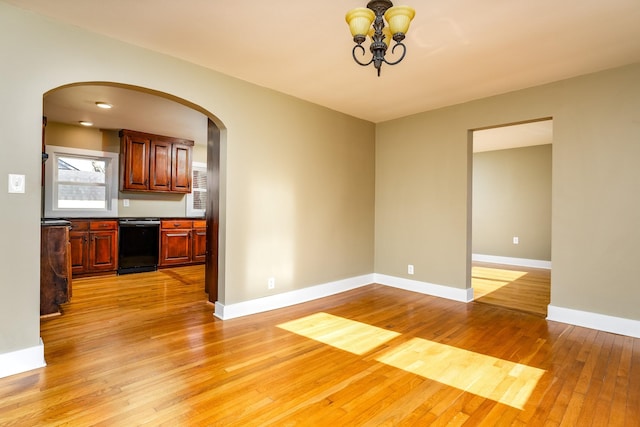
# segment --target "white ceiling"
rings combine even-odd
[[[78,125],[80,121],[91,121],[95,128],[110,130],[126,129],[193,140],[197,144],[207,145],[207,117],[201,113],[174,101],[147,93],[108,85],[77,85],[61,88],[49,93],[44,97],[43,114],[49,122],[54,122]],[[95,102],[106,102],[112,105],[112,109],[104,110],[97,107]]]
[[[345,13],[352,8],[365,6],[366,0],[317,1],[283,0],[258,1],[253,0],[2,0],[9,3],[91,31],[176,57],[373,122],[379,122],[433,109],[640,61],[640,0],[405,0],[417,10],[405,43],[409,53],[397,66],[383,66],[381,77],[377,77],[374,68],[357,66],[351,57],[353,43],[344,19]]]

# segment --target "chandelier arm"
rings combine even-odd
[[[395,51],[397,46],[401,46],[402,48],[402,54],[400,58],[395,61],[391,62],[387,61],[387,59],[383,57],[383,60],[386,64],[391,65],[395,65],[401,62],[404,58],[407,50],[405,45],[401,42],[397,42],[393,47],[391,51],[392,55]]]
[[[365,63],[361,62],[357,59],[356,54],[356,49],[358,49],[358,48],[362,50],[362,53],[363,57],[366,53],[366,52],[365,48],[360,44],[358,44],[354,46],[352,50],[352,54],[354,61],[358,64],[362,66],[367,66],[373,62],[373,57],[369,62]]]

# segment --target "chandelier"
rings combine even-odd
[[[353,39],[356,44],[353,48],[352,55],[356,63],[362,66],[367,66],[373,63],[379,77],[382,64],[395,65],[402,61],[406,53],[406,46],[402,43],[408,30],[411,21],[415,15],[415,10],[407,6],[394,6],[390,0],[370,0],[366,7],[356,8],[346,13],[346,20],[349,26]],[[373,58],[368,62],[361,62],[356,55],[356,51],[361,51],[363,57],[366,52],[362,44],[368,35],[371,39],[370,50]],[[392,38],[395,42],[390,53],[395,53],[396,48],[400,47],[402,51],[398,60],[390,61],[384,58]],[[385,27],[385,20],[388,25]]]

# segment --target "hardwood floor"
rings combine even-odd
[[[65,306],[65,315],[42,320],[42,334],[48,366],[0,380],[0,425],[33,426],[121,426],[144,425],[196,426],[366,426],[426,425],[637,426],[640,419],[640,340],[548,321],[539,316],[477,303],[464,304],[374,284],[313,302],[224,322],[212,316],[213,307],[204,301],[201,265],[133,275],[75,280],[73,301]]]
[[[474,292],[474,301],[509,308],[536,314],[546,317],[547,313],[547,307],[550,302],[550,270],[474,262],[472,268],[472,285]]]

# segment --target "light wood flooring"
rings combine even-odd
[[[474,292],[474,301],[528,312],[547,317],[547,307],[550,302],[550,270],[474,262],[472,268],[472,285]]]
[[[190,426],[479,426],[638,426],[640,418],[640,340],[548,321],[544,317],[473,302],[465,304],[378,285],[371,285],[320,300],[224,322],[212,316],[213,307],[205,302],[201,267],[185,267],[149,273],[75,280],[73,301],[66,305],[63,316],[41,320],[47,367],[0,379],[0,426],[122,426],[145,425]]]

